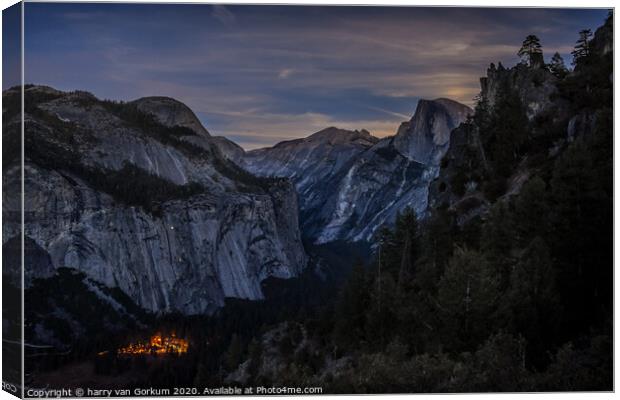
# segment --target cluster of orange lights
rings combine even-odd
[[[159,354],[184,354],[188,352],[188,341],[184,339],[179,338],[173,333],[169,336],[163,336],[159,333],[152,336],[148,342],[140,342],[132,343],[124,347],[119,348],[117,352],[121,355]]]

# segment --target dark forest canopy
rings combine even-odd
[[[489,211],[463,222],[463,210],[439,204],[420,222],[411,209],[402,210],[393,227],[384,227],[375,239],[375,258],[369,263],[357,262],[334,305],[317,316],[300,321],[315,344],[306,346],[319,355],[320,361],[294,357],[285,362],[294,374],[276,382],[316,382],[329,359],[348,359],[336,378],[327,382],[330,391],[370,393],[385,392],[414,392],[612,390],[612,311],[613,301],[612,214],[612,54],[605,51],[601,37],[611,28],[611,16],[596,36],[585,43],[581,32],[574,71],[568,71],[557,55],[549,66],[542,66],[557,89],[549,101],[558,118],[554,119],[544,115],[529,120],[517,86],[507,84],[499,88],[493,107],[481,99],[472,118],[459,128],[472,137],[479,137],[480,146],[466,153],[469,177],[476,176]],[[303,349],[296,326],[290,325],[290,343],[280,351],[293,352]],[[517,192],[507,195],[511,177],[527,170],[527,180]],[[595,121],[582,133],[568,133],[569,122],[579,120]],[[523,55],[538,52],[540,43],[531,40]],[[455,197],[466,198],[465,180]],[[256,363],[256,342],[247,354]],[[256,372],[250,379],[262,380],[261,375]]]
[[[493,102],[481,94],[473,115],[451,134],[464,137],[458,165],[448,156],[442,161],[436,200],[427,215],[419,216],[410,208],[404,208],[391,226],[384,226],[371,243],[372,257],[355,245],[339,243],[312,250],[347,274],[343,284],[316,264],[297,279],[263,283],[267,299],[257,303],[229,299],[226,306],[214,316],[140,316],[148,325],[175,329],[191,339],[192,353],[175,368],[165,364],[148,366],[141,360],[133,368],[112,357],[97,361],[97,372],[103,375],[121,374],[132,368],[143,371],[149,384],[165,386],[192,385],[200,388],[238,382],[244,385],[322,386],[325,393],[364,393],[612,390],[613,344],[613,115],[612,52],[608,46],[613,20],[612,14],[594,36],[584,31],[578,33],[573,70],[568,69],[557,52],[546,66],[531,61],[543,52],[537,37],[528,35],[519,53],[529,60],[508,70],[500,65],[497,70],[513,79],[500,79]],[[156,209],[152,201],[195,195],[201,187],[177,187],[164,192],[158,179],[127,168],[119,172],[142,184],[131,188],[116,183],[120,176],[112,176],[114,186],[103,188],[129,203]],[[535,88],[553,86],[543,111],[532,117],[522,95],[524,81]],[[170,133],[124,104],[110,103],[106,106],[135,123],[157,128],[154,132]],[[232,168],[226,173],[246,179],[247,186],[259,190],[267,183],[250,181],[243,171]],[[66,271],[62,278],[82,291],[82,278]],[[92,175],[91,180],[110,186],[104,176]],[[112,338],[95,338],[111,347]]]

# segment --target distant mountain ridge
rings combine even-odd
[[[411,120],[402,124],[395,136],[379,139],[364,130],[350,131],[330,127],[304,138],[281,142],[272,147],[250,151],[237,158],[236,163],[258,176],[290,178],[295,184],[300,195],[301,225],[304,236],[319,244],[337,240],[356,241],[368,241],[382,224],[392,222],[398,212],[408,206],[413,208],[421,216],[426,210],[429,183],[437,176],[439,163],[449,145],[450,132],[466,119],[472,111],[469,107],[448,99],[420,100]]]
[[[330,127],[315,133],[305,138],[280,142],[271,148],[257,149],[245,153],[240,165],[247,169],[251,172],[261,176],[272,176],[285,177],[296,180],[299,193],[303,196],[311,196],[316,184],[320,184],[322,180],[339,173],[351,158],[371,147],[380,140],[365,131],[351,131]]]

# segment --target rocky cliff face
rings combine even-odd
[[[245,155],[245,152],[243,148],[234,142],[224,137],[220,136],[213,136],[212,139],[216,144],[223,156],[229,160],[239,165],[242,164],[242,160]]]
[[[531,119],[545,110],[545,108],[553,104],[549,101],[549,97],[556,89],[556,78],[546,68],[540,67],[531,67],[525,64],[519,64],[511,68],[504,68],[500,62],[496,68],[494,64],[491,64],[487,71],[487,76],[480,79],[481,87],[481,91],[480,96],[487,101],[490,107],[494,107],[498,94],[503,87],[509,87],[515,89],[519,97],[526,108],[528,118]]]
[[[608,19],[602,27],[598,28],[590,43],[592,59],[588,62],[577,66],[564,77],[557,78],[543,65],[518,64],[510,68],[491,64],[485,77],[480,78],[481,89],[480,99],[486,106],[488,115],[496,114],[496,104],[501,92],[515,93],[523,106],[526,116],[522,125],[516,128],[526,133],[528,145],[514,151],[518,154],[508,175],[499,177],[493,166],[502,160],[492,160],[492,141],[497,139],[497,121],[483,134],[478,117],[472,122],[452,131],[450,141],[437,178],[430,186],[428,207],[450,211],[455,217],[460,226],[486,214],[495,199],[505,200],[519,193],[523,185],[532,176],[541,173],[547,163],[560,156],[569,143],[583,137],[591,137],[597,128],[597,118],[606,116],[599,111],[607,106],[605,96],[611,97],[611,93],[600,89],[612,81],[611,69],[608,76],[604,65],[611,65],[612,35],[612,20]],[[592,95],[593,90],[601,90]]]
[[[184,104],[179,102],[174,99],[167,97],[144,97],[133,102],[139,110],[154,116],[160,123],[166,126],[179,126],[189,128],[201,136],[210,137],[209,133],[200,122],[191,109]]]
[[[286,177],[294,181],[300,196],[302,209],[306,209],[308,205],[320,202],[326,181],[340,174],[348,165],[351,160],[378,142],[377,138],[371,135],[366,131],[349,131],[331,127],[318,132],[306,138],[282,142],[270,148],[260,149],[247,152],[243,158],[241,165],[249,171],[260,176],[269,176]]]
[[[451,133],[450,145],[443,159],[435,180],[429,185],[428,200],[428,207],[432,210],[447,209],[457,214],[459,223],[463,223],[487,211],[490,204],[482,192],[481,174],[477,171],[482,166],[479,138],[470,125],[462,125]],[[471,173],[464,175],[463,171],[471,171]]]
[[[402,125],[393,140],[393,146],[408,158],[426,165],[438,165],[449,144],[450,132],[462,122],[472,111],[469,107],[448,99],[441,98],[433,101],[425,100],[420,100],[413,118]]]
[[[182,104],[167,98],[147,98],[124,104],[100,101],[86,93],[66,93],[43,87],[31,87],[26,90],[25,235],[38,249],[37,254],[26,252],[26,258],[49,259],[53,268],[68,267],[84,272],[88,278],[111,287],[118,287],[140,306],[154,312],[178,311],[187,314],[210,312],[221,306],[226,297],[262,299],[260,282],[270,276],[288,278],[296,276],[305,267],[306,258],[299,235],[296,194],[291,185],[281,180],[256,178],[226,160],[190,110]],[[9,186],[20,180],[20,167],[13,165],[5,169],[4,183]],[[3,225],[4,246],[19,234],[19,225],[10,222]],[[41,271],[29,271],[29,277],[49,277],[49,266],[37,261]],[[14,204],[5,202],[4,218],[18,211]],[[4,92],[5,101],[16,93]]]
[[[480,127],[473,122],[452,131],[441,162],[441,167],[437,174],[437,179],[430,184],[428,206],[433,209],[446,209],[455,213],[458,224],[463,224],[487,212],[492,202],[484,188],[495,176],[493,164],[489,150],[484,148]],[[565,118],[565,106],[561,98],[553,102],[549,99],[557,90],[557,78],[543,66],[519,64],[511,68],[505,68],[500,62],[497,68],[493,63],[487,70],[487,75],[480,79],[481,90],[480,99],[488,108],[488,112],[493,113],[499,96],[507,92],[514,93],[523,106],[525,116],[524,125],[517,128],[524,132],[530,132],[538,118],[550,127]],[[515,166],[511,176],[507,177],[499,190],[504,194],[515,194],[529,177],[531,172],[523,163]],[[494,133],[487,131],[487,136]]]
[[[422,215],[426,209],[428,184],[437,174],[439,161],[447,148],[450,131],[464,121],[471,109],[448,99],[440,99],[432,101],[421,100],[411,121],[402,124],[396,136],[378,140],[364,131],[352,132],[329,128],[306,138],[281,143],[271,148],[247,152],[241,165],[257,175],[287,177],[293,180],[300,194],[301,220],[303,233],[317,244],[338,240],[357,241],[370,240],[381,224],[393,222],[397,213],[409,205]]]

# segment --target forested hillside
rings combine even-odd
[[[522,50],[526,61],[512,68],[492,65],[485,79],[474,115],[452,132],[451,143],[429,197],[430,217],[420,222],[411,208],[403,210],[393,227],[384,227],[374,240],[375,256],[371,262],[358,262],[334,307],[326,307],[314,316],[284,323],[255,339],[248,347],[237,342],[229,351],[245,354],[246,363],[228,366],[230,382],[321,385],[329,392],[422,392],[612,390],[613,227],[612,15],[592,38],[582,31],[574,51],[573,70],[566,68],[558,54],[550,65],[541,64],[542,49]]]

